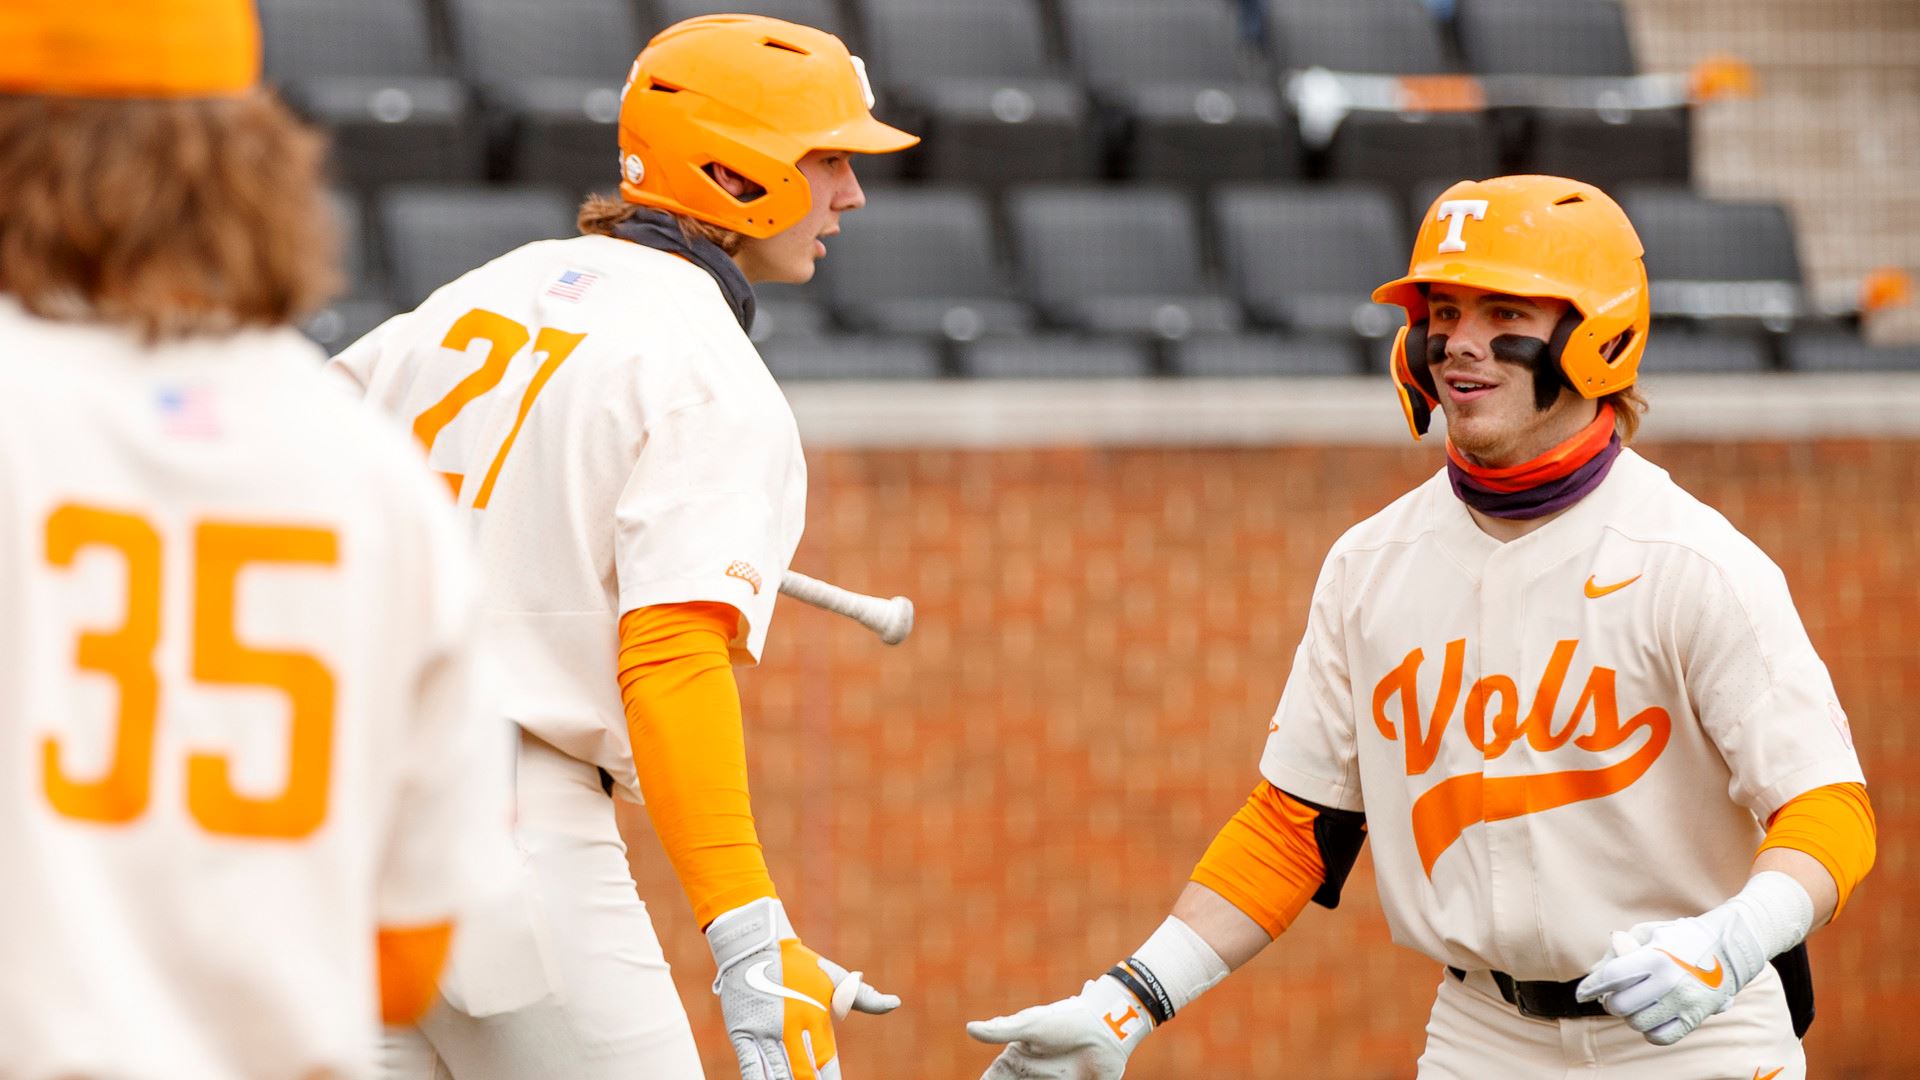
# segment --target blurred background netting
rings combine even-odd
[[[839,32],[869,62],[882,117],[927,137],[913,152],[858,163],[869,194],[809,286],[766,288],[754,334],[778,379],[821,395],[887,380],[904,394],[1024,381],[1241,380],[1309,386],[1378,371],[1400,314],[1367,301],[1372,286],[1401,272],[1417,218],[1450,181],[1519,170],[1595,181],[1622,201],[1646,241],[1657,320],[1645,361],[1654,403],[1644,450],[1780,561],[1851,714],[1881,821],[1880,865],[1838,925],[1813,939],[1820,1017],[1807,1042],[1815,1077],[1920,1076],[1920,931],[1911,784],[1920,779],[1920,671],[1908,644],[1920,630],[1920,424],[1893,436],[1730,416],[1709,435],[1662,426],[1660,375],[1696,373],[1695,397],[1733,402],[1770,380],[1837,378],[1912,388],[1920,366],[1920,0],[387,0],[262,0],[269,75],[298,108],[330,130],[353,289],[308,328],[334,350],[471,267],[528,240],[569,235],[580,195],[614,186],[618,88],[642,42],[671,21],[719,9],[770,13]],[[1246,795],[1321,557],[1336,535],[1438,467],[1434,446],[1214,446],[1197,432],[1194,445],[938,448],[903,438],[865,449],[814,441],[809,531],[796,566],[859,587],[916,596],[921,629],[897,651],[821,613],[783,604],[765,666],[744,675],[760,825],[784,895],[809,941],[909,999],[901,1015],[849,1021],[842,1044],[849,1078],[972,1077],[992,1054],[965,1041],[961,1021],[1065,994],[1145,937],[1216,828]],[[1145,1078],[1410,1076],[1438,971],[1386,940],[1365,856],[1338,912],[1311,910],[1280,944],[1152,1040],[1128,1075]],[[715,1077],[731,1075],[703,944],[658,850],[643,838],[633,857]]]

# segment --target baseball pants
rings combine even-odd
[[[1427,1028],[1427,1045],[1418,1063],[1418,1080],[1696,1080],[1806,1080],[1806,1065],[1801,1043],[1795,1038],[1782,986],[1770,965],[1756,980],[1736,996],[1730,1009],[1709,1019],[1672,1047],[1655,1046],[1619,1018],[1609,1016],[1552,1021],[1525,1017],[1503,1000],[1489,972],[1469,972],[1464,982],[1444,973]]]
[[[517,890],[460,922],[439,999],[418,1029],[387,1029],[380,1052],[381,1080],[704,1080],[689,1023],[644,904],[638,898],[615,822],[614,806],[600,785],[598,770],[524,733],[518,758],[516,839],[523,862]]]

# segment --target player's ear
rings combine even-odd
[[[720,186],[735,198],[746,201],[765,193],[765,189],[753,181],[722,164],[712,163],[705,168],[708,174]]]

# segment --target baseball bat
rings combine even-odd
[[[902,595],[886,599],[854,592],[790,570],[783,575],[780,587],[781,592],[803,602],[853,619],[874,632],[887,645],[897,645],[909,635],[913,627],[914,611],[912,602]]]

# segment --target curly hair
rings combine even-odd
[[[0,96],[0,289],[43,318],[105,322],[129,327],[149,341],[295,323],[318,307],[339,287],[335,235],[323,177],[325,142],[264,89],[233,97],[212,99],[91,99],[45,96]]]

